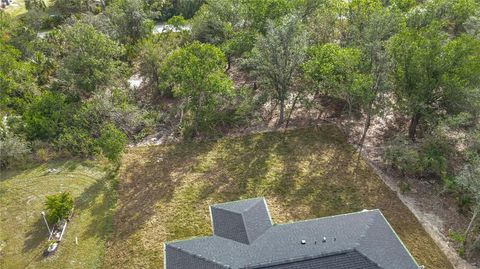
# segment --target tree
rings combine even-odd
[[[391,68],[391,61],[389,61],[386,47],[388,41],[398,30],[402,22],[400,14],[394,8],[385,8],[381,7],[372,10],[369,15],[363,23],[362,28],[356,25],[357,32],[361,35],[356,39],[351,41],[351,45],[358,46],[362,53],[360,68],[361,72],[370,76],[371,82],[358,94],[357,103],[366,115],[365,123],[359,145],[359,158],[360,158],[365,140],[371,124],[372,118],[383,110],[386,105],[385,96],[389,93],[392,86],[389,77],[389,71]]]
[[[74,203],[71,194],[68,192],[63,192],[61,193],[47,196],[45,202],[46,216],[49,222],[56,223],[61,220],[68,218],[73,208]]]
[[[187,19],[188,19],[192,18],[199,8],[204,4],[205,0],[174,0],[172,1],[173,5],[173,15],[180,15]]]
[[[191,44],[183,48],[179,48],[170,55],[164,63],[161,72],[167,85],[173,85],[173,92],[174,96],[183,98],[187,108],[192,114],[190,118],[193,129],[192,135],[196,135],[202,129],[208,128],[212,121],[212,117],[219,108],[218,99],[223,96],[229,96],[233,90],[232,82],[224,72],[226,64],[225,57],[221,50],[212,45],[200,43],[196,41]],[[188,120],[183,117],[183,121]]]
[[[433,23],[427,27],[418,29],[414,28],[406,28],[391,38],[389,46],[389,51],[394,62],[393,72],[395,91],[399,105],[409,112],[411,118],[408,132],[410,139],[415,140],[417,127],[423,118],[436,119],[445,113],[452,115],[468,110],[476,110],[478,105],[473,97],[478,96],[478,72],[480,72],[480,41],[468,36],[463,35],[453,39],[449,39],[446,34],[442,32],[438,23]]]
[[[193,38],[204,43],[208,43],[218,45],[230,38],[234,31],[241,31],[242,29],[238,28],[240,17],[238,13],[239,3],[231,0],[220,0],[218,1],[209,1],[204,5],[200,9],[191,20],[192,34]]]
[[[74,14],[87,11],[89,8],[90,0],[54,0],[53,5],[53,7],[59,11],[62,15],[64,17],[68,17]]]
[[[47,6],[44,0],[25,0],[25,6],[27,10],[46,10]]]
[[[0,124],[0,169],[9,166],[12,162],[17,161],[23,158],[26,154],[30,152],[29,146],[26,140],[22,137],[12,131],[8,121],[8,117],[4,116]]]
[[[319,7],[315,9],[313,13],[306,20],[307,29],[309,34],[309,39],[313,41],[314,44],[321,44],[334,42],[338,40],[342,40],[346,35],[345,33],[348,25],[345,15],[347,12],[347,2],[332,0],[327,0],[321,2]]]
[[[266,33],[269,26],[269,20],[272,21],[278,20],[285,16],[292,13],[298,1],[284,0],[240,0],[241,5],[238,10],[244,23],[247,28],[254,30],[261,33]]]
[[[143,40],[139,44],[139,51],[138,56],[140,64],[140,75],[144,78],[146,83],[151,89],[158,90],[161,84],[161,68],[164,62],[171,53],[186,42],[186,36],[182,33],[169,32],[161,35],[153,35]]]
[[[273,91],[273,98],[277,100],[280,104],[280,112],[278,125],[283,124],[285,116],[285,108],[288,97],[292,89],[294,78],[302,72],[300,68],[305,58],[306,38],[299,20],[296,16],[285,16],[278,24],[270,20],[266,35],[258,38],[257,42],[252,52],[252,56],[250,59],[250,63],[255,72]]]
[[[12,32],[15,28],[14,23],[14,19],[4,12],[0,12],[0,98],[0,110],[15,112],[22,112],[25,108],[25,107],[37,91],[34,74],[35,70],[35,66],[29,61],[25,61],[21,51],[11,45],[12,37]]]
[[[98,145],[102,151],[103,154],[109,159],[113,161],[118,160],[127,142],[127,138],[125,134],[117,129],[113,124],[107,124],[102,128],[100,137],[97,142]]]
[[[349,24],[348,38],[347,38],[349,42],[353,42],[358,39],[362,38],[362,34],[367,26],[370,20],[372,15],[382,8],[382,4],[380,0],[352,0],[348,6],[348,26]]]
[[[106,13],[117,28],[120,40],[123,44],[133,44],[152,33],[153,21],[149,20],[147,14],[143,8],[143,2],[140,0],[116,0],[107,7]]]
[[[207,2],[195,15],[191,21],[192,33],[193,38],[202,42],[216,45],[222,48],[227,57],[228,66],[227,70],[230,68],[233,57],[239,57],[253,48],[256,36],[256,32],[252,29],[247,28],[242,21],[240,11],[244,5],[242,2],[229,0],[212,0]]]
[[[95,30],[93,26],[78,22],[71,26],[63,26],[54,36],[54,45],[58,47],[60,51],[59,58],[60,65],[57,72],[57,76],[62,87],[68,91],[81,97],[89,97],[92,93],[98,89],[116,84],[123,67],[120,58],[123,54],[123,47],[105,35]]]
[[[36,91],[33,74],[34,68],[32,64],[21,60],[19,51],[13,47],[5,44],[0,39],[0,49],[3,53],[0,53],[0,105],[6,109],[11,109],[17,111],[22,111],[27,103],[33,96]]]
[[[309,60],[305,63],[304,68],[306,75],[318,83],[318,87],[327,95],[339,98],[347,102],[349,111],[355,106],[358,100],[357,96],[365,89],[364,83],[369,83],[367,78],[360,71],[361,50],[353,48],[343,48],[336,44],[329,43],[324,45],[314,46],[309,49]]]
[[[64,95],[46,92],[41,95],[36,96],[23,115],[23,120],[25,124],[25,131],[29,139],[34,140],[32,139],[52,140],[59,136],[66,124],[69,113],[67,111],[67,104]]]

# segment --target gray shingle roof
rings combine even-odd
[[[211,206],[212,219],[215,231],[213,236],[196,238],[189,240],[167,243],[165,247],[166,261],[166,269],[221,268],[275,268],[279,269],[308,268],[349,268],[418,269],[418,266],[379,210],[373,210],[272,226],[264,198],[253,199]],[[209,267],[199,267],[207,261],[212,265]],[[190,266],[198,260],[198,266]],[[230,232],[227,227],[233,228]],[[305,244],[300,243],[305,239]]]
[[[259,269],[315,269],[319,268],[324,269],[381,269],[381,268],[361,254],[356,251],[351,251],[344,253],[336,254],[312,259],[277,265],[268,266],[264,267],[256,267]]]
[[[214,234],[215,235],[237,241],[245,244],[249,244],[271,227],[272,223],[267,210],[265,202],[263,198],[252,199],[244,200],[240,203],[233,202],[211,206],[210,208],[212,219]]]

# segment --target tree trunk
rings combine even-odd
[[[278,122],[278,126],[281,126],[284,122],[285,106],[285,102],[284,98],[281,98],[280,103],[280,113]]]
[[[420,117],[421,119],[421,114],[417,112],[412,116],[409,127],[409,137],[414,143],[416,139],[416,133],[417,127],[419,123]]]
[[[367,117],[365,123],[363,132],[362,136],[360,140],[360,144],[358,157],[357,162],[358,163],[361,157],[362,152],[365,140],[369,129],[371,125],[371,113],[370,108],[369,111],[367,113]]]
[[[300,95],[300,91],[296,96],[294,100],[291,108],[287,117],[286,124],[285,123],[285,128],[288,128],[291,117],[292,114],[295,108],[297,102]]]
[[[203,103],[203,93],[202,91],[198,97],[197,106],[196,112],[195,110],[194,123],[192,135],[192,138],[198,135],[199,125],[199,123],[201,115],[200,111],[201,111]]]
[[[231,64],[232,60],[231,57],[227,57],[227,67],[226,72],[228,72],[231,68]]]
[[[465,239],[463,243],[463,244],[465,248],[465,244],[466,246],[468,236],[471,231],[473,227],[473,225],[476,219],[479,212],[479,208],[476,208],[474,211],[473,215],[468,226],[466,231],[465,232],[464,237],[465,235]]]

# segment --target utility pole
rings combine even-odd
[[[49,234],[50,235],[51,235],[51,231],[45,216],[45,212],[43,211],[42,210],[41,214],[47,227]]]

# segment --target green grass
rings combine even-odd
[[[23,0],[15,0],[14,5],[12,6],[7,7],[6,12],[13,16],[18,16],[26,13],[27,11],[25,5],[25,1]],[[49,0],[45,0],[45,2],[47,5],[47,6],[49,5],[51,1]]]
[[[23,0],[15,0],[15,2],[10,6],[6,8],[6,12],[13,16],[18,16],[27,12],[26,8],[25,7],[25,1]]]
[[[346,141],[338,130],[331,126],[324,126],[318,129],[295,130],[284,133],[267,133],[200,143],[187,143],[165,146],[132,148],[124,155],[119,177],[118,202],[114,219],[114,232],[106,252],[105,268],[161,268],[163,261],[163,242],[211,234],[208,205],[215,203],[260,196],[266,197],[274,222],[282,223],[377,208],[381,210],[419,263],[433,269],[453,268],[445,256],[428,235],[414,216],[366,164],[362,162],[355,173],[356,152]]]
[[[111,227],[111,215],[109,211],[112,199],[107,190],[111,181],[103,165],[74,161],[52,163],[37,166],[21,171],[1,171],[0,176],[0,268],[100,268],[102,263],[106,239]],[[48,232],[40,216],[46,196],[63,191],[70,191],[75,199],[75,213],[72,221],[68,224],[66,232],[57,252],[52,256],[44,258],[42,254],[46,244]],[[48,173],[47,168],[54,168],[59,169],[59,173]],[[78,238],[78,246],[75,242],[76,237]]]

